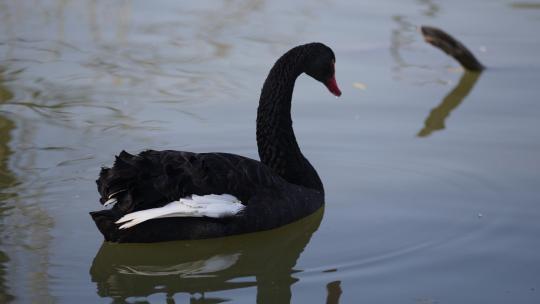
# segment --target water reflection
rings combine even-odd
[[[438,16],[437,15],[440,10],[440,8],[438,4],[431,0],[418,0],[418,2],[424,6],[425,6],[425,10],[423,11],[423,15],[434,18]]]
[[[421,67],[420,65],[407,62],[407,61],[400,52],[410,47],[417,39],[417,31],[416,33],[417,26],[415,23],[408,20],[410,16],[406,16],[401,14],[399,15],[393,15],[392,19],[397,25],[397,29],[392,30],[390,40],[390,53],[395,63],[392,69],[394,73],[394,77],[397,79],[403,79],[402,69],[410,67]],[[418,3],[423,10],[422,14],[429,17],[436,18],[440,8],[437,4],[430,0],[418,0]]]
[[[415,26],[406,19],[406,17],[400,15],[392,16],[393,21],[398,25],[397,29],[392,30],[391,37],[390,51],[391,55],[394,60],[395,64],[393,68],[392,68],[395,74],[395,77],[399,79],[401,78],[401,70],[412,65],[406,62],[406,61],[401,54],[401,50],[407,47],[414,42],[415,38]]]
[[[302,220],[275,230],[251,234],[211,240],[188,241],[153,244],[119,244],[103,243],[92,264],[90,271],[92,281],[96,282],[98,295],[113,298],[115,302],[121,302],[130,297],[145,297],[155,293],[166,293],[168,303],[174,303],[173,296],[178,293],[191,293],[191,303],[217,303],[227,299],[209,297],[205,293],[249,287],[257,287],[257,303],[289,303],[291,299],[291,285],[298,281],[292,275],[299,271],[293,268],[304,249],[319,226],[324,214],[323,207],[314,214]],[[332,292],[337,289],[332,285]]]
[[[341,285],[341,281],[334,281],[327,284],[327,295],[326,304],[339,304],[340,297],[342,293]]]
[[[509,4],[512,8],[519,9],[530,9],[534,10],[536,9],[540,9],[540,3],[530,2],[513,2]]]
[[[7,189],[16,184],[17,180],[13,172],[9,170],[8,163],[9,158],[12,153],[8,145],[11,140],[11,131],[14,129],[15,125],[12,121],[3,115],[0,115],[0,231],[4,231],[3,218],[9,209],[4,203],[7,199],[12,198],[15,194],[7,192]],[[9,260],[8,254],[0,250],[0,299],[0,303],[7,303],[13,300],[13,296],[9,294],[6,284],[6,266]],[[0,65],[0,105],[13,98],[13,94],[3,83],[3,69]],[[0,238],[0,249],[3,247],[1,236]]]
[[[7,293],[17,290],[16,301],[24,303],[50,302],[54,300],[48,290],[49,280],[48,272],[49,262],[49,246],[51,238],[49,232],[54,222],[40,204],[45,203],[43,198],[47,187],[42,183],[36,182],[40,176],[31,171],[36,168],[37,153],[32,152],[28,153],[21,151],[20,147],[29,147],[31,142],[35,142],[35,129],[32,124],[13,113],[9,107],[21,99],[15,95],[16,90],[13,85],[18,81],[17,77],[22,69],[14,69],[10,66],[0,66],[0,157],[0,304],[9,301],[14,297]],[[13,278],[17,278],[17,283],[13,284]]]
[[[435,131],[445,129],[445,120],[455,108],[459,106],[464,99],[472,90],[481,74],[482,73],[477,72],[465,71],[456,87],[447,95],[437,107],[433,108],[424,123],[424,128],[416,135],[422,137],[426,137]]]

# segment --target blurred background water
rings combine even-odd
[[[503,0],[449,1],[424,0],[346,1],[319,0],[315,1],[137,1],[1,0],[0,5],[0,303],[163,303],[361,303],[540,303],[540,102],[540,58],[540,2]],[[87,213],[100,208],[95,182],[100,166],[110,165],[114,155],[123,149],[134,153],[147,148],[229,152],[257,158],[254,121],[260,88],[274,60],[294,45],[321,40],[336,52],[337,79],[344,95],[336,101],[320,84],[303,75],[298,79],[294,96],[293,117],[300,146],[324,180],[327,208],[302,221],[273,231],[216,240],[142,245],[105,244]],[[466,44],[488,68],[483,74],[464,73],[453,60],[424,42],[417,29],[423,24],[441,27]]]

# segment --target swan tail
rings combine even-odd
[[[133,155],[123,151],[116,157],[114,164],[111,168],[102,168],[99,177],[96,181],[99,193],[101,194],[100,203],[105,206],[115,205],[115,207],[125,213],[133,211],[137,209],[144,209],[153,206],[163,204],[167,202],[165,195],[159,191],[154,184],[154,177],[163,174],[159,167],[154,165],[151,159],[143,157],[140,155]]]

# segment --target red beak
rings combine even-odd
[[[336,96],[340,96],[341,94],[341,92],[338,86],[334,75],[329,80],[327,80],[325,84],[329,91]]]

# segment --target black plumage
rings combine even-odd
[[[134,156],[124,151],[117,156],[112,168],[103,168],[97,181],[102,205],[113,195],[118,200],[112,209],[91,212],[91,216],[107,241],[120,242],[152,242],[173,240],[210,238],[271,229],[295,221],[312,213],[324,205],[324,189],[318,174],[301,152],[295,137],[290,113],[292,94],[296,78],[304,72],[323,83],[336,95],[340,95],[334,76],[335,56],[331,49],[320,43],[311,43],[293,48],[282,56],[273,66],[264,84],[261,94],[257,118],[257,142],[261,162],[242,156],[225,153],[195,153],[179,151],[160,151],[148,150]],[[216,194],[232,194],[246,206],[238,215],[223,218],[193,217],[152,219],[127,229],[119,229],[115,221],[128,213],[162,206],[193,194],[199,195]]]

